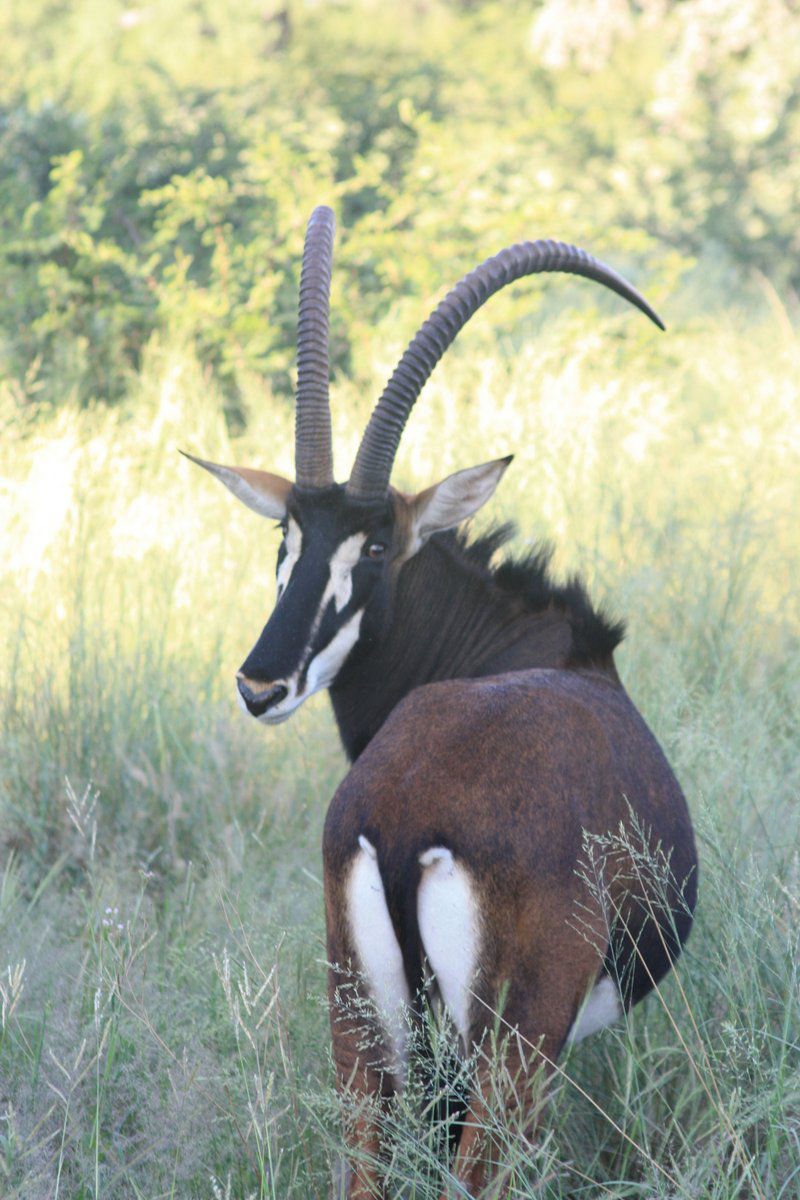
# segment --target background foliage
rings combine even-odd
[[[332,201],[339,217],[333,309],[335,457],[343,478],[372,402],[404,344],[444,288],[486,254],[520,238],[552,235],[585,244],[639,282],[671,327],[666,337],[583,281],[526,282],[498,297],[475,319],[428,386],[403,439],[396,478],[411,488],[513,448],[516,457],[488,516],[519,522],[522,545],[554,539],[558,571],[581,570],[594,596],[629,621],[619,670],[680,776],[697,823],[702,865],[699,919],[677,971],[631,1018],[570,1053],[535,1145],[490,1112],[516,1197],[791,1200],[800,1189],[800,590],[800,354],[796,326],[800,18],[789,0],[550,0],[544,3],[264,3],[188,0],[128,7],[110,0],[32,0],[0,7],[0,835],[0,1195],[9,1200],[327,1199],[342,1137],[329,1066],[319,848],[325,807],[345,766],[324,696],[272,732],[241,719],[230,684],[269,610],[276,535],[176,455],[176,447],[291,473],[295,308],[304,223],[314,203]],[[418,1200],[439,1198],[438,1161],[409,1104],[388,1114],[395,1135],[390,1177]]]
[[[727,303],[744,267],[756,268],[781,290],[800,281],[797,205],[800,200],[799,21],[792,0],[565,0],[530,3],[343,3],[267,3],[188,0],[128,7],[110,0],[32,0],[0,12],[0,363],[27,395],[52,400],[117,398],[154,330],[192,342],[235,403],[247,371],[258,369],[285,391],[292,362],[298,259],[306,214],[323,198],[336,204],[340,217],[334,339],[336,369],[353,371],[353,353],[388,312],[404,326],[405,299],[432,295],[472,264],[477,254],[525,237],[553,236],[586,244],[623,266],[646,265],[657,302],[699,258],[709,306]],[[502,301],[510,327],[531,312],[530,295]]]

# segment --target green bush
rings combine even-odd
[[[389,22],[375,2],[268,8],[217,0],[122,9],[111,0],[63,5],[33,0],[22,14],[12,5],[0,12],[0,369],[27,399],[117,399],[149,336],[157,329],[189,340],[235,404],[253,369],[288,393],[293,365],[298,260],[305,219],[316,202],[333,202],[341,217],[333,350],[335,370],[354,371],[382,318],[391,317],[399,341],[420,320],[425,303],[483,255],[523,237],[554,236],[583,243],[640,277],[658,302],[696,260],[740,268],[723,278],[722,301],[743,284],[742,268],[759,270],[780,290],[800,282],[797,226],[800,23],[790,0],[613,3],[599,26],[590,0],[543,4],[431,3],[395,10]],[[494,316],[512,331],[535,307],[529,290],[499,300]]]

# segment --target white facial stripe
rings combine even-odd
[[[287,585],[302,549],[302,533],[300,527],[294,519],[289,516],[285,542],[286,553],[277,573],[277,598],[281,596]]]
[[[472,989],[477,968],[480,943],[480,925],[477,898],[470,875],[466,869],[455,861],[450,850],[444,847],[433,847],[420,855],[419,862],[423,869],[417,897],[418,924],[425,952],[443,1000],[458,1030],[465,1052],[469,1051],[470,1014],[473,1000]]]
[[[312,659],[308,667],[306,679],[307,683],[306,691],[309,695],[330,685],[358,639],[364,610],[360,609],[350,617],[325,648]]]
[[[311,628],[300,666],[291,676],[282,681],[288,689],[288,694],[283,700],[258,718],[264,724],[276,724],[285,719],[310,695],[329,686],[332,682],[358,639],[364,609],[353,614],[325,647],[309,662],[308,657],[330,600],[333,599],[337,612],[341,612],[352,596],[352,571],[359,559],[368,534],[360,533],[347,538],[337,548],[329,564],[330,575]],[[277,573],[277,597],[282,596],[302,551],[302,532],[298,524],[290,516],[285,537],[286,554]],[[305,686],[299,692],[300,680],[305,672]]]
[[[323,595],[319,617],[320,621],[325,607],[333,597],[337,613],[342,611],[352,596],[352,572],[359,559],[367,537],[367,533],[358,533],[344,540],[337,548],[330,561],[330,578]]]
[[[404,1074],[409,1024],[408,1013],[410,994],[403,966],[402,954],[389,914],[375,849],[365,837],[361,836],[347,885],[348,918],[359,966],[375,1005],[388,1042],[389,1057],[388,1068],[396,1077]]]
[[[337,548],[329,564],[330,575],[311,629],[297,677],[305,670],[307,695],[329,686],[358,638],[363,609],[352,615],[323,650],[313,659],[309,661],[309,655],[329,602],[332,598],[337,612],[341,612],[352,596],[352,571],[359,560],[367,534],[361,533],[345,539]]]
[[[312,694],[330,686],[358,638],[364,609],[352,615],[332,640],[312,661],[308,669],[305,686],[302,692],[298,692],[300,669],[283,681],[288,690],[287,697],[256,719],[265,724],[277,724],[282,722]],[[248,712],[246,705],[237,690],[242,711]]]

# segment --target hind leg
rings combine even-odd
[[[343,1132],[348,1154],[336,1194],[336,1200],[372,1200],[383,1195],[381,1160],[382,1147],[380,1133],[382,1111],[385,1103],[392,1093],[392,1079],[385,1069],[380,1042],[380,1029],[368,1011],[369,1000],[351,972],[332,967],[330,974],[331,1018],[333,1050],[338,1089],[342,1100]],[[364,1012],[359,1016],[358,1009],[363,1006]]]
[[[534,985],[518,1005],[511,986],[499,1020],[487,1021],[482,1030],[476,1027],[475,1038],[482,1048],[473,1091],[464,1121],[453,1168],[454,1175],[470,1196],[488,1199],[505,1195],[503,1161],[508,1158],[509,1139],[522,1140],[524,1146],[535,1134],[543,1109],[550,1080],[557,1071],[557,1059],[576,1022],[575,1015],[586,986],[586,973],[577,969],[564,979],[560,1012],[540,1006]],[[597,965],[594,955],[588,969],[596,973]],[[491,1036],[492,1028],[499,1033],[496,1040]],[[583,1011],[590,1011],[591,1000]]]
[[[473,1093],[464,1122],[452,1171],[459,1183],[458,1196],[465,1187],[470,1196],[486,1198],[506,1195],[505,1187],[511,1167],[502,1161],[508,1157],[508,1140],[522,1141],[523,1145],[515,1148],[514,1158],[517,1162],[535,1132],[552,1070],[548,1065],[531,1057],[529,1047],[512,1034],[497,1052],[483,1057],[477,1068]],[[450,1194],[445,1188],[442,1200]]]
[[[492,1124],[504,1123],[526,1136],[533,1132],[541,1106],[539,1085],[553,1073],[558,1056],[573,1027],[579,1008],[598,977],[606,944],[598,916],[596,934],[587,921],[588,905],[583,908],[584,931],[578,934],[572,927],[576,902],[575,893],[503,893],[502,884],[478,888],[469,867],[440,846],[421,855],[422,875],[418,899],[418,920],[423,945],[441,994],[467,1051],[477,1046],[483,1055],[458,1146],[454,1170],[461,1185],[473,1196],[492,1196],[502,1149],[490,1132]],[[500,1067],[487,1056],[494,1030],[498,1044],[506,1043]]]
[[[362,836],[355,854],[339,877],[328,875],[326,892],[328,899],[329,994],[334,1060],[345,1113],[345,1139],[351,1152],[349,1177],[345,1187],[346,1200],[360,1200],[383,1196],[380,1125],[385,1104],[405,1080],[410,998],[400,950],[393,928],[374,849]]]

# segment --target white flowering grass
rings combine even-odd
[[[270,611],[276,533],[177,455],[177,448],[291,473],[293,413],[254,382],[246,398],[247,436],[228,435],[220,401],[185,351],[155,345],[121,409],[31,414],[2,397],[7,434],[0,449],[0,637],[6,649],[0,695],[0,1193],[11,1200],[328,1198],[341,1151],[339,1107],[330,1083],[320,847],[324,811],[345,766],[324,696],[275,731],[244,721],[235,704],[231,679]],[[535,1141],[505,1120],[499,1098],[489,1118],[512,1197],[790,1198],[800,1192],[800,862],[798,858],[800,469],[798,344],[785,318],[733,318],[686,327],[664,338],[624,318],[591,327],[566,317],[533,342],[472,355],[466,338],[432,381],[411,420],[398,462],[398,482],[421,487],[446,472],[514,450],[517,456],[490,513],[520,523],[519,544],[553,538],[559,571],[582,570],[594,596],[630,622],[619,663],[623,678],[671,757],[696,817],[701,856],[699,919],[677,971],[628,1021],[577,1047],[564,1059]],[[414,1090],[391,1110],[390,1179],[419,1200],[439,1196],[441,1139],[420,1133]],[[335,447],[340,475],[347,469],[381,371],[334,388]]]

